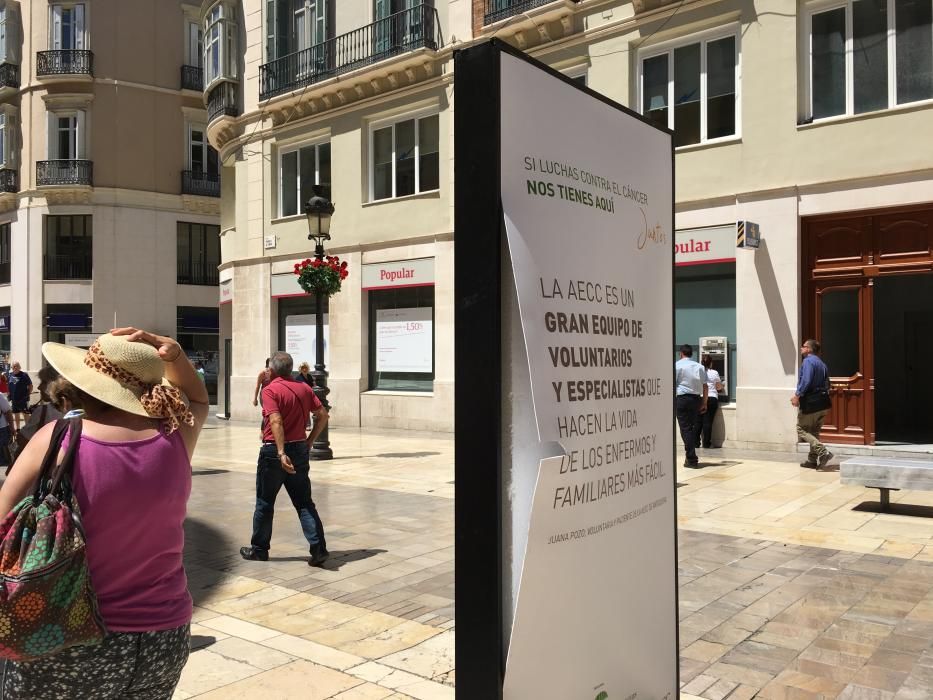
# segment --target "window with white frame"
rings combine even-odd
[[[739,56],[738,33],[734,30],[726,34],[721,33],[685,41],[658,51],[646,51],[640,54],[640,98],[641,112],[657,125],[674,130],[675,147],[709,142],[737,136],[739,132]]]
[[[0,168],[5,169],[15,169],[17,164],[17,157],[18,153],[17,144],[17,135],[18,117],[16,108],[11,105],[5,104],[0,106],[0,160]]]
[[[320,194],[330,200],[331,194],[331,153],[330,142],[320,143],[280,149],[279,154],[279,190],[280,216],[285,217],[301,214],[305,203],[314,195],[316,186],[320,186]]]
[[[188,169],[196,173],[219,174],[219,164],[217,152],[209,143],[206,136],[206,128],[202,125],[188,124]]]
[[[374,201],[431,191],[439,189],[439,114],[434,114],[400,120],[389,124],[373,126],[370,133],[370,199]]]
[[[203,31],[199,23],[190,21],[186,23],[186,65],[197,67],[201,67],[202,63],[204,50],[203,43]]]
[[[815,119],[875,111],[922,100],[933,99],[933,0],[845,0],[811,5],[807,14],[808,86],[808,116]]]
[[[1,2],[0,7],[0,63],[20,64],[20,19],[18,7],[12,3]]]
[[[205,89],[209,89],[212,83],[221,79],[235,81],[237,77],[237,31],[235,7],[225,0],[212,6],[205,17],[203,38],[204,52],[204,75]]]
[[[86,158],[85,139],[85,113],[82,109],[73,111],[64,111],[48,112],[48,129],[49,133],[48,146],[48,160],[73,160]]]
[[[50,49],[55,50],[82,50],[86,48],[86,16],[84,4],[53,4],[50,8],[51,15],[50,30]]]

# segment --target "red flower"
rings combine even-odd
[[[321,261],[317,260],[314,260],[311,264],[313,268],[319,268],[321,265]]]
[[[348,266],[346,261],[345,261],[341,263],[340,267],[345,269]]]

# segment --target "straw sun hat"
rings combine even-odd
[[[169,434],[179,427],[180,421],[192,426],[194,422],[185,397],[180,390],[164,378],[164,364],[155,347],[143,342],[128,342],[125,336],[114,336],[108,333],[101,335],[87,351],[58,343],[45,342],[41,350],[48,361],[64,378],[89,395],[109,405],[132,414],[166,420],[162,425]]]

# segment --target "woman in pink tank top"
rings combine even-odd
[[[67,697],[96,700],[136,697],[151,700],[170,700],[188,656],[192,605],[182,561],[184,541],[183,526],[191,483],[191,458],[209,407],[205,386],[175,340],[131,328],[120,328],[103,335],[86,351],[54,343],[44,343],[42,352],[61,377],[49,387],[49,395],[66,409],[84,409],[83,426],[73,470],[73,484],[87,538],[87,554],[91,581],[108,634],[99,646],[73,647],[51,657],[30,663],[8,662],[0,686],[0,698],[38,700]],[[43,457],[49,446],[53,425],[49,423],[30,439],[0,491],[0,513],[8,513],[16,503],[33,491]]]

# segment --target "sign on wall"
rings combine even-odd
[[[313,371],[316,359],[316,315],[312,314],[286,315],[285,324],[285,350],[293,357],[293,369],[297,372],[301,362],[307,362]],[[329,367],[329,323],[328,314],[323,314],[324,328],[324,365]]]
[[[673,344],[673,136],[601,95],[586,89],[495,39],[455,53],[455,101],[470,105],[470,119],[455,124],[455,216],[456,548],[458,698],[675,700],[678,694],[676,512],[671,348]]]
[[[711,264],[735,261],[735,247],[734,243],[735,231],[732,226],[721,226],[721,227],[681,230],[675,231],[675,265],[680,266]]]
[[[416,308],[380,309],[376,311],[376,372],[404,372],[427,373],[433,372],[433,309],[429,307]]]
[[[742,220],[736,223],[736,244],[738,248],[755,249],[759,248],[760,244],[760,226],[756,223]]]
[[[86,349],[90,347],[98,338],[99,334],[91,333],[64,333],[64,344],[69,346],[78,347]]]
[[[368,264],[362,265],[362,290],[431,286],[435,283],[434,270],[434,257],[417,259]]]

